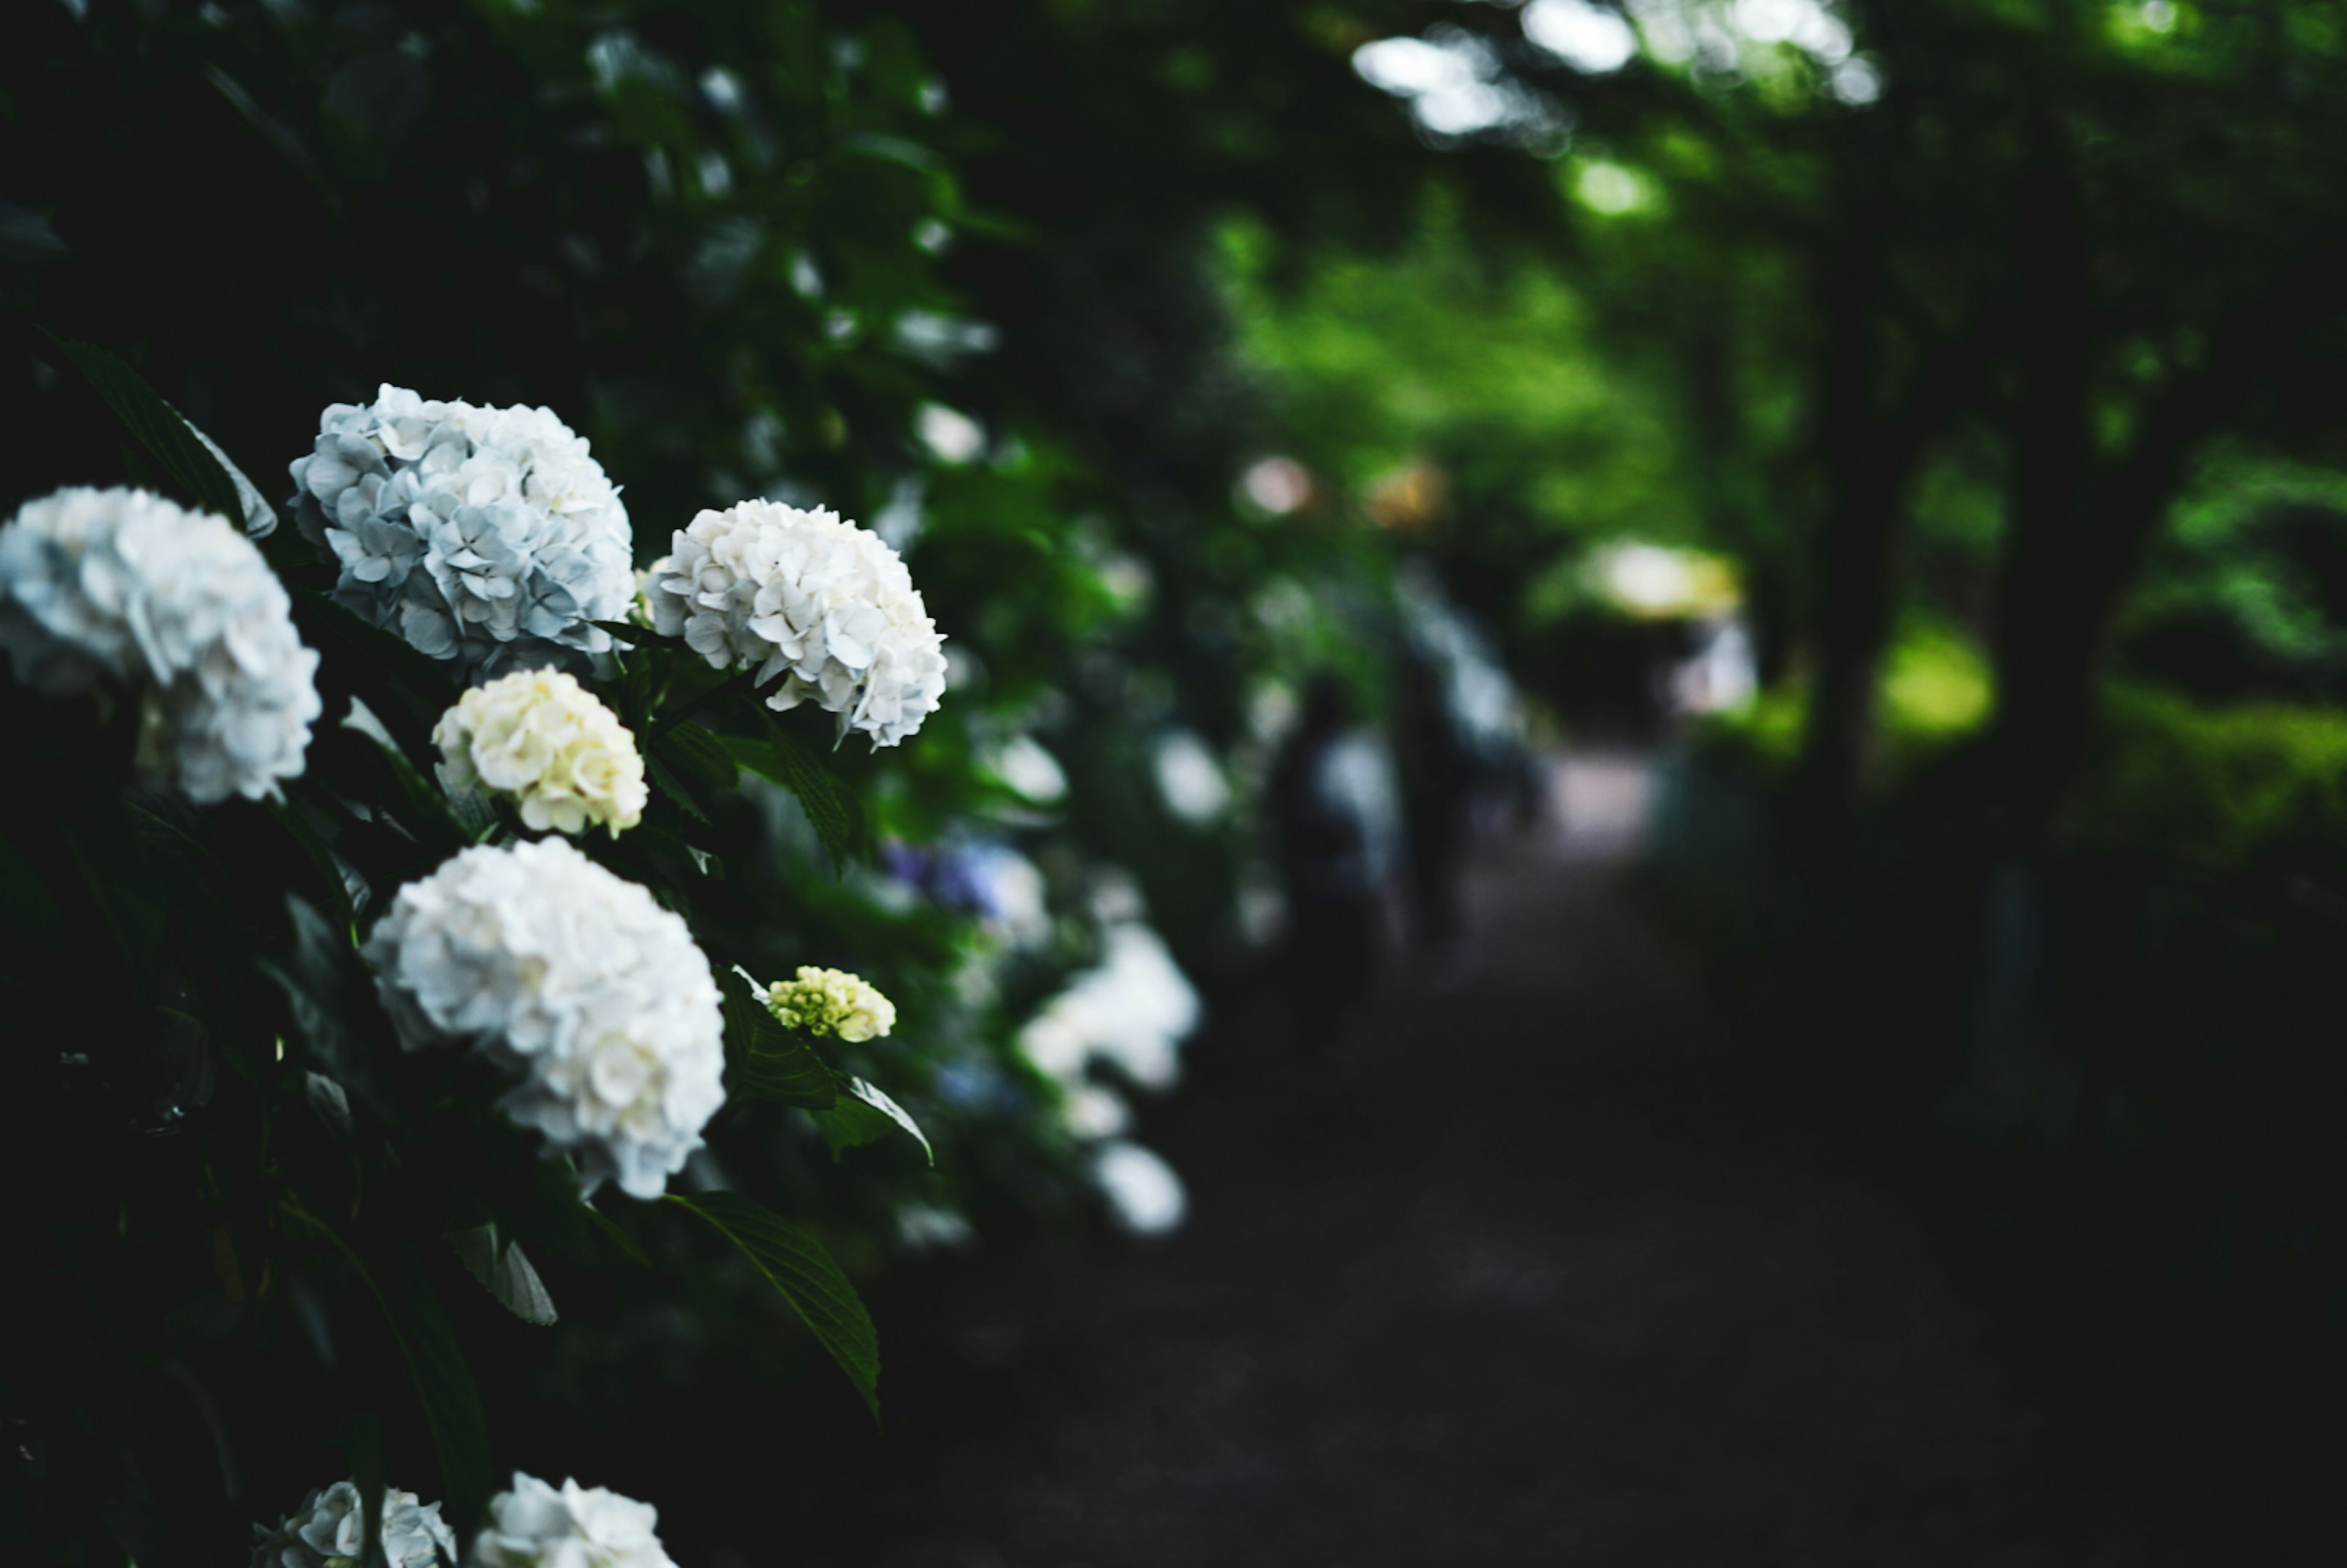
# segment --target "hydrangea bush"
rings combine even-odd
[[[492,1500],[477,1381],[453,1339],[426,1259],[444,1256],[528,1324],[560,1325],[563,1307],[531,1255],[606,1269],[679,1225],[747,1261],[747,1281],[778,1291],[867,1403],[877,1399],[874,1330],[821,1232],[774,1211],[794,1189],[783,1147],[810,1136],[833,1156],[887,1143],[931,1169],[934,1126],[965,1140],[1008,1122],[1053,1178],[1094,1185],[1126,1229],[1159,1235],[1181,1218],[1179,1178],[1122,1133],[1123,1102],[1081,1068],[1103,1061],[1130,1083],[1163,1088],[1196,999],[1133,910],[1072,927],[1080,948],[1061,954],[1040,874],[1012,849],[944,853],[967,870],[921,895],[861,863],[871,832],[866,792],[830,747],[847,730],[895,749],[941,708],[944,642],[898,553],[833,512],[755,502],[701,516],[648,575],[651,625],[593,621],[620,607],[561,574],[599,549],[579,531],[619,517],[609,483],[551,414],[426,403],[387,389],[372,408],[331,408],[292,509],[335,556],[330,575],[150,491],[71,490],[28,504],[0,533],[0,634],[20,693],[79,770],[49,794],[67,849],[30,867],[49,881],[75,865],[102,921],[143,878],[197,914],[132,953],[122,1001],[189,1070],[220,1061],[270,1109],[272,1153],[236,1202],[270,1216],[261,1230],[217,1224],[211,1269],[230,1295],[317,1336],[320,1293],[354,1278],[387,1317],[446,1483],[445,1504],[355,1479],[323,1489],[259,1534],[255,1568],[322,1568],[364,1558],[374,1530],[389,1563],[416,1568],[477,1527],[473,1564],[666,1564],[645,1504],[523,1476]],[[827,906],[912,946],[882,955],[927,1027],[908,1041],[897,999],[854,970],[799,962],[787,979],[721,992],[714,974],[787,953],[793,909]],[[862,1219],[907,1248],[971,1235],[938,1177],[876,1188],[883,1212]],[[1024,1062],[1009,1047],[1015,1004],[984,998],[1041,965],[1064,979],[1092,950],[1101,958],[1030,1025]],[[118,364],[85,349],[130,422],[198,434]],[[241,477],[201,443],[156,450],[192,493],[231,495]],[[218,1088],[187,1078],[151,1113],[166,1127],[202,1112]],[[973,802],[999,745],[982,730],[955,736]],[[1034,1042],[1056,1028],[1081,1036],[1073,1069],[1050,1068]],[[174,843],[220,848],[157,862],[156,814],[177,814]],[[359,1477],[383,1472],[364,1423],[342,1442]],[[212,961],[184,972],[166,957],[171,929]],[[948,887],[1025,873],[965,908]],[[709,1142],[729,1104],[742,1132],[713,1162]],[[831,716],[815,733],[791,712],[804,704]]]
[[[53,126],[62,94],[100,79],[90,114],[149,155],[201,142],[204,169],[309,169],[330,196],[304,231],[355,236],[207,261],[202,306],[108,329],[102,297],[46,314],[128,343],[215,445],[119,362],[80,343],[44,348],[89,437],[42,427],[26,517],[0,528],[5,707],[23,800],[0,838],[0,1021],[40,1047],[3,1065],[16,1191],[5,1237],[36,1285],[0,1386],[0,1430],[38,1465],[0,1473],[0,1553],[55,1563],[232,1561],[260,1521],[329,1556],[374,1512],[393,1554],[416,1551],[410,1498],[379,1478],[423,1481],[462,1551],[579,1553],[625,1519],[517,1481],[492,1507],[502,1464],[617,1421],[648,1341],[773,1393],[826,1359],[876,1400],[879,1349],[853,1284],[902,1252],[1087,1214],[1179,1215],[1122,1146],[1130,1091],[1165,1082],[1187,1027],[1157,972],[1132,1037],[1083,1034],[1072,1075],[1019,1049],[1021,1027],[1133,953],[1146,917],[1187,959],[1224,944],[1221,876],[1243,851],[1244,800],[1205,824],[1158,810],[1150,768],[1170,723],[1227,752],[1264,647],[1235,585],[1296,541],[1205,510],[1166,528],[987,379],[936,262],[982,231],[958,191],[951,112],[898,26],[689,3],[706,56],[568,7],[502,8],[341,20],[225,0],[234,23],[97,5],[58,23],[91,46],[46,53],[26,113]],[[32,514],[103,510],[46,491],[119,478],[146,497],[113,506],[128,555],[62,544]],[[928,415],[948,403],[980,416],[980,438],[943,451]],[[1146,908],[1092,897],[1113,861],[1140,870]],[[179,109],[193,93],[241,140],[226,149]],[[784,1005],[715,975],[786,976]],[[400,128],[368,118],[402,101],[433,106]],[[354,94],[407,75],[430,94]],[[510,103],[502,121],[445,109]]]

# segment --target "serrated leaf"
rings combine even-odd
[[[671,1193],[667,1199],[695,1213],[739,1247],[786,1299],[864,1398],[876,1423],[879,1418],[876,1387],[880,1368],[876,1337],[866,1310],[846,1275],[815,1236],[741,1194],[723,1191],[686,1196]]]
[[[654,752],[680,774],[704,788],[721,790],[734,788],[738,782],[738,764],[719,738],[700,725],[686,723],[658,733],[652,743]]]
[[[838,1097],[834,1074],[803,1039],[779,1023],[755,996],[730,989],[725,993],[725,1037],[731,1092],[809,1110],[830,1108]]]
[[[877,1142],[897,1130],[896,1122],[873,1104],[851,1094],[843,1093],[830,1108],[808,1112],[822,1134],[834,1161],[837,1162],[847,1150]]]
[[[246,517],[242,498],[234,478],[215,454],[216,450],[130,366],[111,353],[87,343],[59,337],[46,334],[186,493],[203,509],[241,524]]]
[[[655,643],[662,641],[655,630],[630,622],[608,620],[591,620],[590,624],[606,632],[615,640],[631,647]]]
[[[799,802],[838,872],[843,872],[851,858],[862,853],[867,834],[861,803],[807,746],[770,721],[764,737],[723,737],[723,746],[737,764],[790,792]]]
[[[503,1306],[524,1321],[542,1327],[557,1322],[557,1311],[542,1281],[517,1243],[501,1238],[495,1222],[450,1234],[446,1238],[463,1266]]]
[[[846,1080],[844,1092],[883,1114],[920,1144],[930,1165],[935,1165],[934,1149],[914,1119],[888,1095],[865,1079],[850,1077]]]
[[[257,541],[270,537],[275,531],[279,520],[274,510],[250,478],[204,431],[181,415],[178,415],[229,477],[237,493],[241,511],[231,518],[241,524],[248,537]]]
[[[693,818],[705,825],[712,823],[708,812],[693,795],[689,785],[671,768],[658,753],[645,756],[648,775],[661,793]]]

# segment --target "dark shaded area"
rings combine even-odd
[[[2260,726],[2137,698],[2117,702],[2056,852],[2026,856],[1984,850],[1977,751],[1945,755],[1877,804],[1834,868],[1802,861],[1783,785],[1760,783],[1719,748],[1678,759],[1664,784],[1644,888],[1784,1083],[1869,1163],[1914,1191],[1969,1289],[1995,1307],[1999,1350],[2074,1433],[2070,1449],[2098,1473],[2159,1487],[2198,1539],[2244,1560],[2320,1562],[2321,1512],[2347,1440],[2340,1411],[2347,1366],[2339,1346],[2341,1154],[2324,1128],[2343,1083],[2328,1021],[2346,909],[2328,889],[2330,774],[2309,778]],[[2198,808],[2214,774],[2220,788],[2261,804],[2256,835]]]
[[[1238,999],[1196,1048],[1196,1082],[1146,1127],[1192,1184],[1193,1224],[1169,1245],[1090,1256],[1019,1246],[907,1273],[878,1302],[891,1352],[890,1434],[884,1441],[773,1440],[794,1453],[788,1486],[745,1486],[753,1450],[661,1481],[679,1558],[725,1565],[759,1561],[782,1513],[812,1563],[904,1564],[1521,1563],[2120,1564],[2184,1563],[2137,1500],[2087,1491],[2047,1457],[1907,1203],[1845,1160],[1804,1110],[1764,1082],[1737,1037],[1623,910],[1603,857],[1642,785],[1635,770],[1598,761],[1567,774],[1580,833],[1494,837],[1480,849],[1469,889],[1479,964],[1458,988],[1431,995],[1396,977],[1356,1048],[1334,1071],[1297,1062],[1271,996]]]

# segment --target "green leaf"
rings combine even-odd
[[[865,849],[867,830],[862,805],[831,770],[805,743],[768,720],[765,735],[758,738],[723,737],[724,748],[740,765],[789,791],[798,799],[838,872]]]
[[[444,847],[476,844],[496,822],[495,813],[477,796],[467,802],[463,815],[434,781],[427,780],[374,713],[355,695],[341,725],[371,740],[387,763],[412,815],[411,825],[421,842],[431,847],[436,838]]]
[[[267,804],[268,812],[295,841],[316,871],[334,906],[335,915],[354,941],[359,910],[343,865],[301,808],[299,794],[292,794]]]
[[[362,1502],[362,1531],[359,1561],[368,1568],[376,1568],[383,1561],[381,1532],[384,1496],[386,1490],[386,1465],[380,1416],[373,1409],[355,1411],[344,1427],[341,1443]]]
[[[385,1315],[424,1409],[442,1472],[442,1491],[453,1524],[464,1535],[485,1512],[494,1488],[493,1455],[479,1391],[453,1330],[425,1276],[421,1257],[400,1255],[379,1276],[332,1226],[289,1201],[285,1211],[318,1232],[343,1253]]]
[[[650,629],[627,621],[592,620],[590,624],[607,632],[616,641],[631,647],[657,643],[662,641],[658,633]]]
[[[375,626],[327,595],[305,585],[288,583],[305,641],[331,640],[359,658],[364,667],[391,677],[393,691],[408,707],[423,729],[428,731],[459,695],[454,671],[394,634]]]
[[[121,953],[135,969],[154,964],[169,921],[165,907],[149,890],[152,880],[120,832],[92,832],[76,825],[60,828],[65,845]]]
[[[128,364],[110,353],[88,343],[46,333],[177,483],[202,507],[245,527],[249,514],[237,478],[218,450]]]
[[[36,955],[53,957],[63,954],[66,944],[66,922],[62,907],[23,854],[5,837],[0,837],[0,930],[13,946]]]
[[[589,1202],[582,1198],[579,1204],[594,1226],[625,1255],[643,1267],[651,1268],[653,1265],[638,1243],[609,1216],[603,1214]]]
[[[655,753],[684,776],[708,789],[723,790],[734,788],[738,783],[738,768],[726,745],[702,725],[683,723],[658,734],[652,743]]]
[[[470,1522],[485,1511],[496,1481],[484,1406],[458,1341],[417,1260],[399,1269],[386,1288],[368,1280],[386,1313],[425,1410],[441,1468],[446,1497],[456,1520]]]
[[[446,1238],[463,1266],[499,1303],[527,1323],[548,1327],[559,1320],[550,1296],[517,1242],[500,1236],[497,1225],[493,1222],[450,1234]]]
[[[866,1309],[843,1271],[816,1237],[739,1193],[720,1191],[691,1196],[671,1194],[667,1199],[693,1212],[739,1246],[794,1309],[864,1398],[877,1424],[879,1417],[876,1391],[879,1366],[876,1336]]]
[[[930,1165],[935,1166],[934,1149],[914,1119],[886,1093],[862,1078],[847,1078],[845,1082],[845,1094],[880,1112],[897,1126],[918,1142]]]
[[[778,1022],[755,995],[728,989],[725,997],[725,1035],[731,1092],[815,1111],[831,1106],[838,1097],[834,1074],[802,1038]]]
[[[837,1080],[843,1091],[831,1108],[808,1112],[822,1134],[835,1163],[849,1149],[875,1143],[898,1130],[899,1122],[875,1104],[853,1092],[854,1081],[844,1078]]]
[[[707,810],[693,795],[689,785],[671,769],[656,749],[645,757],[647,771],[653,784],[663,794],[693,818],[705,825],[712,823]]]
[[[262,958],[257,966],[286,996],[295,1030],[317,1064],[349,1094],[355,1096],[389,1124],[403,1128],[406,1121],[376,1071],[373,1051],[343,1020],[343,1012],[364,989],[361,968],[352,949],[346,931],[341,931],[298,895],[288,893],[286,902],[293,933],[293,949],[285,966]]]

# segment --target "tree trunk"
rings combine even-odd
[[[1996,709],[1993,728],[2003,804],[2022,844],[2031,845],[2080,755],[2084,695],[2103,613],[2093,602],[2098,579],[2090,498],[2089,359],[2093,338],[2078,191],[2064,172],[2042,164],[2023,187],[2016,238],[2018,389],[2009,438],[2012,466],[1993,642]]]
[[[1881,286],[1881,265],[1861,220],[1845,225],[1838,251],[1821,272],[1822,314],[1828,327],[1819,373],[1819,448],[1825,466],[1826,502],[1813,546],[1811,636],[1816,666],[1797,783],[1799,814],[1804,825],[1829,833],[1843,818],[1853,797],[1870,733],[1875,671],[1888,630],[1892,510],[1901,477],[1889,472],[1874,401],[1880,373],[1875,323]]]
[[[2200,364],[2180,373],[2141,411],[2132,440],[2121,453],[2096,460],[2087,435],[2086,342],[2082,317],[2048,309],[2030,324],[2020,420],[2014,433],[2014,484],[2002,571],[1995,655],[1997,709],[1991,742],[2005,832],[2024,851],[2041,846],[2084,758],[2094,719],[2096,682],[2111,624],[2199,444],[2230,417],[2250,387],[2285,364],[2308,336],[2310,322],[2334,313],[2332,282],[2347,261],[2347,246],[2329,245],[2300,260],[2264,298],[2237,312],[2214,333]]]

